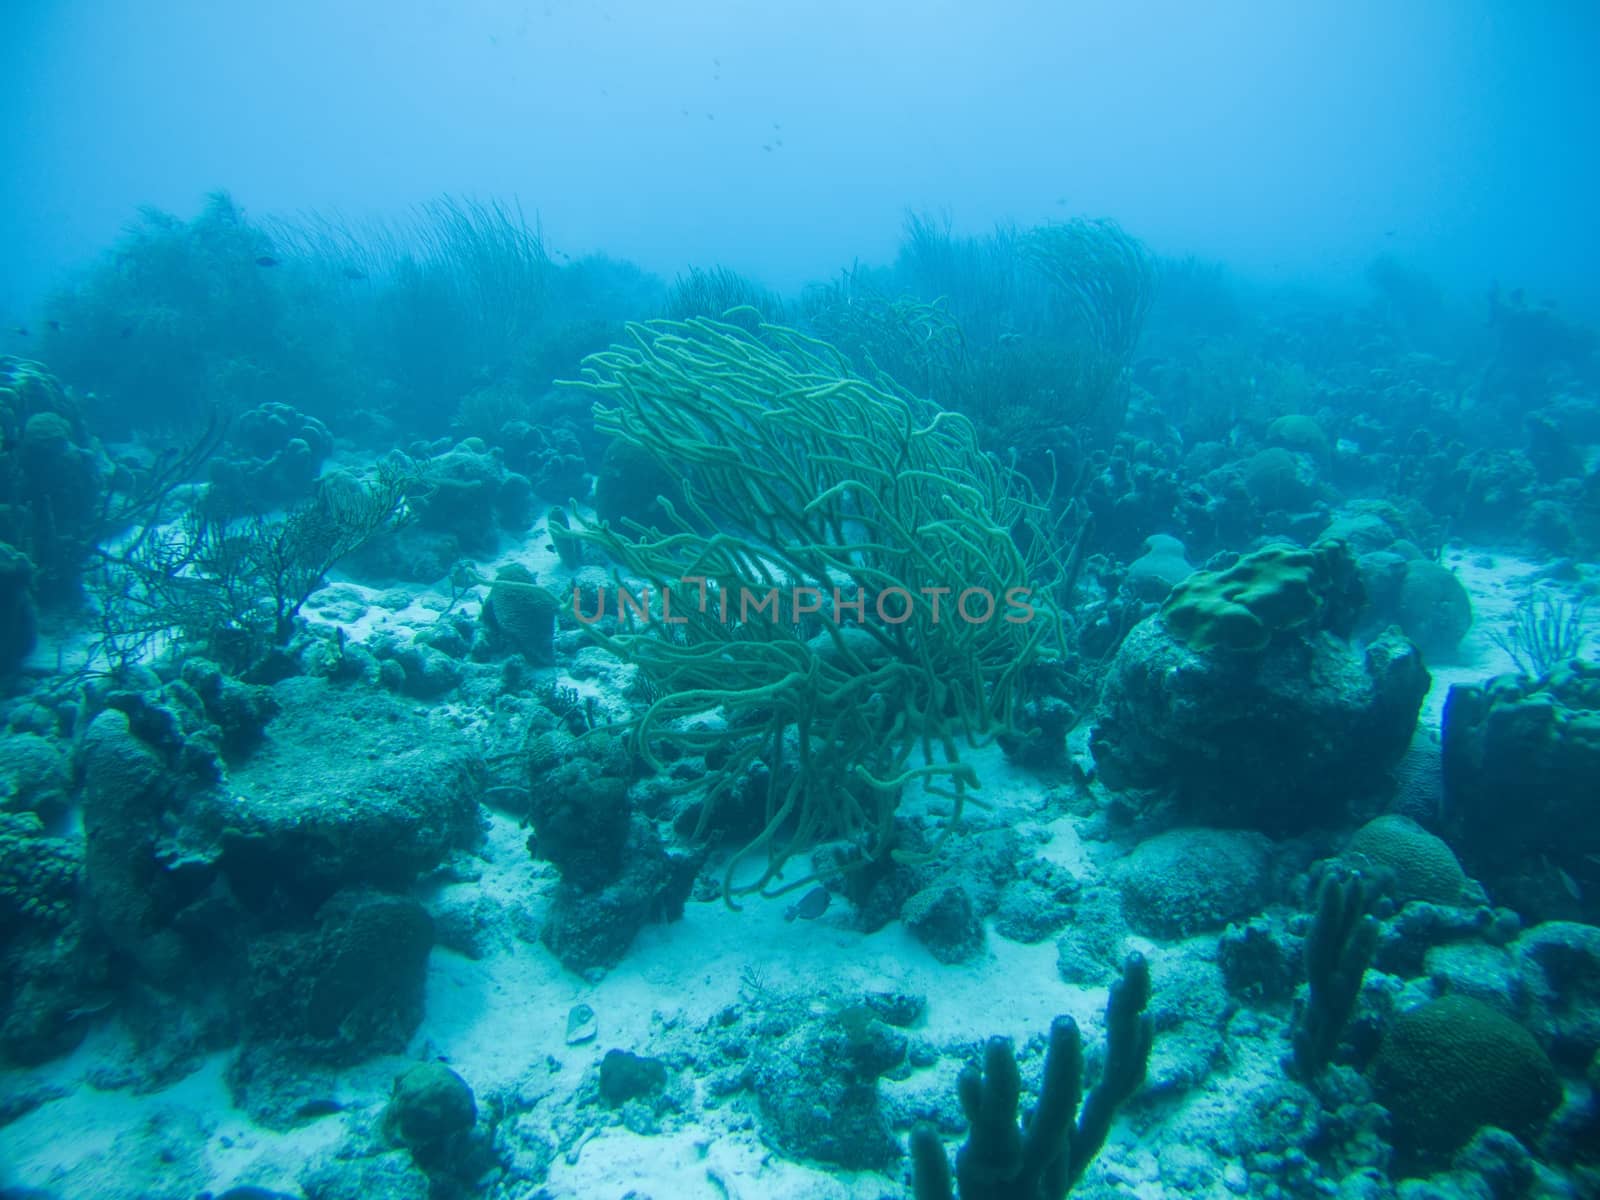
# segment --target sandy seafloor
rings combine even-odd
[[[173,1196],[171,1172],[204,1177],[214,1192],[243,1183],[295,1192],[305,1165],[336,1150],[352,1120],[371,1120],[387,1100],[392,1079],[412,1061],[442,1058],[480,1095],[509,1086],[538,1105],[565,1103],[614,1047],[646,1054],[701,1027],[724,1006],[737,1003],[753,972],[774,990],[818,995],[827,989],[897,990],[927,996],[926,1020],[914,1032],[933,1044],[976,1043],[995,1033],[1024,1041],[1045,1031],[1056,1014],[1073,1014],[1091,1041],[1100,1039],[1106,991],[1066,985],[1057,974],[1055,938],[1027,947],[992,933],[978,959],[960,966],[941,965],[897,923],[872,935],[853,931],[842,901],[814,922],[783,920],[790,898],[751,901],[738,913],[719,902],[691,902],[681,922],[647,927],[619,966],[593,985],[563,969],[534,937],[554,875],[529,857],[517,820],[489,809],[479,880],[448,885],[424,902],[449,901],[449,888],[464,888],[508,913],[501,944],[476,961],[439,946],[431,954],[425,1016],[405,1057],[382,1057],[340,1074],[341,1111],[280,1134],[259,1128],[231,1105],[223,1076],[230,1051],[219,1052],[183,1081],[154,1095],[98,1090],[87,1081],[94,1071],[127,1055],[126,1037],[113,1019],[103,1019],[75,1052],[33,1072],[65,1093],[0,1130],[0,1183],[44,1188],[67,1200],[126,1194],[136,1179],[148,1180],[140,1195]],[[554,1200],[620,1200],[632,1190],[652,1200],[699,1197],[778,1200],[877,1200],[910,1192],[883,1174],[830,1171],[785,1160],[764,1144],[746,1105],[723,1102],[694,1124],[646,1136],[609,1123],[552,1164],[542,1194]],[[1545,565],[1480,548],[1453,547],[1443,557],[1472,593],[1476,623],[1452,662],[1435,665],[1417,736],[1436,739],[1447,689],[1511,669],[1509,658],[1489,637],[1545,574]],[[1080,879],[1093,880],[1113,848],[1079,841],[1079,821],[1048,801],[1042,782],[989,749],[973,753],[992,818],[1015,826]],[[1161,1123],[1142,1130],[1136,1118],[1120,1118],[1090,1177],[1113,1181],[1146,1200],[1181,1194],[1161,1184],[1157,1165],[1170,1110]],[[446,594],[422,592],[405,608],[374,604],[353,624],[351,612],[380,593],[340,581],[312,601],[306,616],[335,610],[354,640],[380,629],[421,628],[451,602]],[[1262,1037],[1183,1099],[1182,1106],[1205,1106],[1226,1122],[1230,1100],[1279,1075],[1282,1042]],[[958,1064],[948,1057],[902,1082],[880,1081],[884,1093],[952,1090]],[[595,1009],[599,1035],[586,1045],[566,1045],[567,1013],[580,1002]],[[1158,988],[1164,962],[1194,951],[1194,942],[1160,946],[1133,938],[1129,944],[1148,953]],[[506,554],[551,579],[563,574],[550,556],[523,545]],[[1245,1180],[1233,1173],[1206,1195],[1237,1195]],[[592,691],[598,672],[576,681],[557,671],[562,681]]]

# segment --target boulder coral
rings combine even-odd
[[[1266,652],[1250,656],[1200,653],[1183,643],[1162,618],[1150,618],[1135,627],[1119,648],[1103,686],[1089,745],[1102,780],[1114,790],[1155,792],[1176,798],[1182,818],[1203,824],[1240,826],[1270,832],[1300,830],[1344,819],[1353,800],[1387,787],[1385,774],[1406,750],[1431,679],[1415,646],[1395,631],[1383,634],[1362,649],[1320,630],[1294,628],[1277,637]]]
[[[1465,903],[1468,899],[1469,880],[1449,845],[1407,816],[1388,813],[1365,824],[1352,835],[1341,857],[1372,875],[1401,903],[1418,900],[1447,905]]]
[[[1538,1126],[1560,1103],[1563,1091],[1551,1062],[1527,1030],[1479,1000],[1451,994],[1399,1015],[1385,1034],[1373,1071],[1378,1098],[1390,1112],[1397,1144],[1409,1151],[1448,1153],[1464,1145],[1482,1126],[1493,1126],[1524,1136]]]

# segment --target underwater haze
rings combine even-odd
[[[1600,1195],[1600,305],[1594,4],[368,3],[12,0],[0,22],[0,922],[0,1200],[1233,1200],[1581,1200]]]
[[[564,251],[620,254],[664,275],[724,263],[786,289],[891,251],[905,207],[949,212],[962,232],[1086,213],[1112,213],[1163,252],[1201,253],[1252,274],[1347,281],[1377,252],[1392,251],[1467,288],[1501,276],[1594,312],[1600,91],[1591,63],[1600,17],[1592,4],[1405,3],[972,3],[514,2],[216,5],[199,0],[14,0],[2,15],[6,121],[0,124],[0,236],[8,248],[2,306],[14,308],[109,240],[140,204],[188,212],[205,192],[224,186],[257,215],[337,210],[354,219],[391,214],[446,192],[518,197]]]

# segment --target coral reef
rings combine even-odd
[[[968,236],[914,215],[892,263],[859,263],[792,298],[724,266],[693,269],[671,288],[624,261],[560,255],[513,205],[447,199],[368,231],[331,219],[255,221],[219,195],[192,221],[150,212],[5,343],[29,352],[0,362],[0,1196],[324,1200],[716,1195],[1116,1196],[1552,1200],[1600,1193],[1600,842],[1595,841],[1600,368],[1588,330],[1513,291],[1465,306],[1393,253],[1371,263],[1365,297],[1260,288],[1204,261],[1161,260],[1112,221],[1081,219]]]

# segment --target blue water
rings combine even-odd
[[[1423,5],[678,4],[150,5],[20,1],[0,15],[0,248],[0,1198],[689,1197],[1581,1197],[1600,1194],[1600,372],[1593,8]]]

